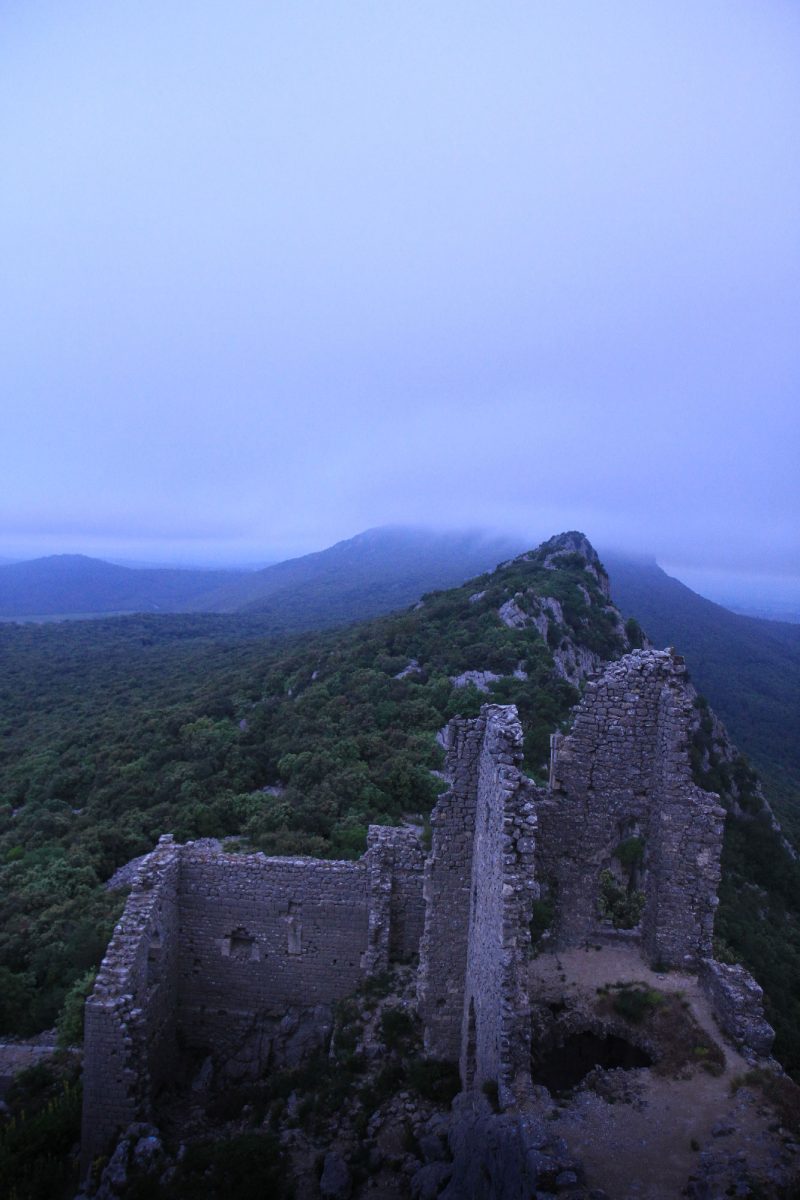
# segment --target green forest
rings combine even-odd
[[[124,899],[103,887],[117,867],[152,848],[160,833],[173,832],[177,839],[225,838],[232,853],[248,848],[349,859],[363,852],[367,825],[427,816],[443,783],[431,772],[442,765],[436,733],[452,715],[475,715],[487,699],[518,705],[525,735],[525,770],[543,781],[551,731],[567,727],[579,692],[553,672],[552,648],[566,636],[610,659],[626,652],[628,641],[582,556],[562,555],[545,569],[546,546],[453,590],[431,593],[411,610],[340,630],[277,639],[258,615],[152,615],[35,626],[0,625],[0,1031],[25,1035],[60,1022],[69,1029],[89,971],[98,964]],[[750,819],[728,821],[719,927],[722,952],[747,963],[767,990],[769,1018],[778,1029],[777,1053],[788,1068],[800,1072],[800,872],[757,810]],[[554,596],[562,605],[565,625],[542,638],[535,628],[509,629],[496,614],[505,599],[520,592]],[[486,696],[472,686],[455,688],[450,678],[468,670],[490,670],[501,676]],[[726,788],[725,769],[702,781]],[[420,668],[398,677],[414,659]]]

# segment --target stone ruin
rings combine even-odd
[[[713,961],[712,940],[724,817],[718,798],[693,784],[689,756],[693,693],[680,657],[644,649],[613,663],[587,685],[569,736],[554,736],[549,787],[538,787],[521,772],[522,734],[515,707],[487,703],[477,719],[454,718],[445,729],[446,773],[450,786],[434,809],[432,847],[426,856],[413,829],[370,827],[366,854],[354,863],[227,853],[205,842],[178,845],[167,835],[141,865],[86,1007],[82,1155],[84,1172],[130,1123],[150,1120],[160,1090],[179,1079],[183,1049],[211,1056],[222,1074],[234,1079],[296,1061],[330,1032],[333,1002],[352,992],[365,977],[419,954],[418,999],[427,1055],[459,1062],[464,1092],[495,1084],[503,1110],[523,1113],[531,1095],[531,999],[528,980],[533,905],[547,895],[553,914],[550,945],[558,949],[617,940],[636,946],[649,965],[674,966],[697,973],[725,1033],[756,1055],[768,1055],[772,1036],[761,1009],[761,990],[744,970]],[[628,905],[625,921],[612,920],[614,896]]]

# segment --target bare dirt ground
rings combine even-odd
[[[718,1077],[706,1072],[700,1064],[691,1069],[689,1078],[668,1078],[647,1067],[629,1072],[636,1103],[609,1103],[589,1088],[579,1089],[555,1105],[550,1115],[556,1132],[566,1141],[572,1153],[584,1160],[589,1185],[604,1189],[613,1200],[674,1200],[682,1195],[688,1180],[702,1165],[701,1154],[722,1155],[729,1159],[742,1154],[755,1172],[770,1172],[779,1160],[789,1135],[777,1129],[776,1116],[760,1095],[748,1088],[733,1089],[732,1082],[752,1067],[725,1038],[716,1025],[707,1000],[694,976],[676,972],[656,973],[643,964],[636,948],[607,946],[540,955],[532,962],[530,978],[532,1000],[566,1001],[567,1010],[581,1007],[596,1013],[599,987],[620,982],[639,982],[666,995],[680,993],[695,1021],[724,1052],[725,1065]]]

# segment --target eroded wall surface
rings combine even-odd
[[[425,1029],[425,1049],[430,1056],[456,1061],[461,1053],[465,974],[466,970],[479,761],[486,721],[481,717],[474,720],[456,718],[444,729],[445,773],[451,782],[450,790],[439,798],[431,816],[432,846],[426,863],[424,878],[425,925],[421,943],[418,985],[418,1005]]]
[[[480,1087],[489,1082],[496,1082],[503,1104],[522,1099],[530,1078],[530,1012],[527,981],[532,901],[537,891],[534,876],[536,821],[533,789],[517,767],[522,757],[522,732],[515,708],[494,705],[484,707],[485,728],[478,769],[475,830],[460,1061],[464,1085]]]
[[[696,968],[710,956],[724,814],[715,797],[692,783],[689,754],[693,695],[681,660],[667,652],[638,651],[608,666],[601,678],[588,683],[569,737],[555,739],[550,788],[537,788],[521,774],[522,734],[515,707],[486,704],[478,718],[452,720],[444,733],[449,788],[432,815],[433,845],[426,859],[414,831],[371,827],[366,854],[357,863],[225,854],[207,842],[176,846],[168,836],[142,864],[87,1006],[83,1154],[86,1167],[128,1123],[147,1118],[159,1087],[175,1069],[178,1040],[241,1073],[263,1071],[293,1031],[322,1025],[333,1001],[353,991],[364,977],[419,951],[418,999],[428,1055],[458,1061],[466,1087],[496,1082],[503,1104],[521,1103],[530,1082],[530,1013],[527,977],[533,904],[543,883],[554,901],[556,945],[574,945],[610,937],[635,939],[650,962]],[[620,847],[632,841],[639,856],[626,881],[642,902],[633,928],[617,929],[600,904],[604,877],[624,885]],[[744,1009],[715,975],[708,985],[732,1023]]]
[[[116,1132],[136,1120],[149,1118],[152,1098],[176,1070],[177,970],[179,944],[178,900],[180,850],[167,835],[138,870],[124,912],[116,928],[85,1009],[83,1097],[82,1170],[87,1171],[96,1156],[104,1152]]]
[[[279,1045],[295,1032],[309,1044],[315,1022],[323,1029],[332,1003],[353,991],[364,977],[417,949],[423,922],[422,876],[424,855],[413,831],[371,827],[366,854],[357,863],[226,854],[207,842],[179,846],[167,835],[141,865],[86,1007],[82,1152],[84,1171],[130,1123],[149,1119],[160,1087],[176,1078],[179,1044],[212,1057],[220,1067],[241,1076],[267,1068]]]
[[[573,945],[614,934],[613,923],[601,913],[602,878],[616,873],[616,883],[624,890],[626,883],[621,869],[625,842],[639,841],[641,857],[631,892],[639,891],[643,905],[639,920],[628,936],[640,939],[649,962],[695,967],[710,954],[718,887],[724,813],[715,794],[706,793],[692,782],[689,752],[693,696],[682,659],[667,651],[637,651],[608,666],[600,679],[588,683],[569,736],[558,741],[550,797],[538,806],[540,836],[536,847],[539,878],[551,886],[556,904],[556,936],[558,945]]]
[[[491,1080],[509,1101],[517,1084],[529,1081],[530,1029],[526,968],[530,942],[531,903],[536,893],[534,858],[536,823],[533,788],[517,768],[522,755],[522,732],[514,706],[484,705],[479,719],[451,721],[446,732],[447,770],[453,785],[439,801],[432,816],[433,842],[425,873],[426,922],[420,952],[418,998],[425,1029],[425,1048],[431,1056],[459,1060],[465,1087],[478,1087]]]
[[[181,1034],[188,1046],[222,1057],[248,1055],[256,1072],[272,1016],[280,1018],[289,1006],[328,1004],[354,990],[362,976],[362,958],[367,942],[368,912],[367,871],[363,862],[325,862],[311,859],[267,858],[262,855],[231,856],[189,844],[182,851],[179,905],[180,935],[177,1004]]]

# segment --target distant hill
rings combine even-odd
[[[800,830],[800,626],[736,614],[700,596],[662,570],[654,560],[634,559],[607,553],[602,556],[610,576],[613,597],[626,617],[634,614],[656,646],[675,645],[685,657],[695,684],[726,724],[735,743],[747,754],[772,786],[783,822],[797,835]]]
[[[739,600],[726,602],[724,606],[735,613],[767,620],[795,624],[800,624],[800,609],[794,601],[772,601],[765,604],[756,604]]]
[[[389,527],[370,530],[322,551],[255,570],[211,570],[127,567],[80,555],[60,555],[0,566],[0,619],[92,616],[142,612],[241,612],[263,615],[270,630],[283,633],[332,626],[386,613],[408,605],[428,590],[457,585],[521,551],[520,541],[473,532],[432,532],[414,528]]]
[[[196,598],[241,572],[185,570],[173,568],[136,569],[115,565],[83,555],[58,555],[0,566],[0,619],[107,614],[126,612],[173,612],[185,610]]]
[[[191,607],[197,611],[257,613],[267,618],[271,629],[282,632],[326,627],[387,613],[410,604],[427,591],[457,585],[511,557],[525,548],[519,540],[476,532],[438,532],[406,527],[384,527],[372,529],[319,552],[276,564],[225,583],[212,592],[198,597]]]

